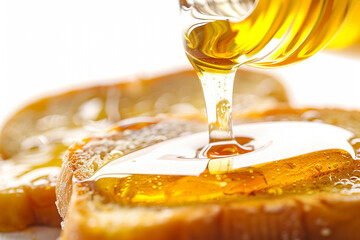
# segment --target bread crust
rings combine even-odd
[[[360,239],[360,235],[357,229],[360,223],[359,215],[360,209],[360,196],[342,196],[335,194],[321,194],[314,196],[289,197],[267,201],[250,201],[245,203],[211,204],[159,209],[153,208],[123,208],[110,206],[106,212],[101,208],[97,208],[90,196],[80,194],[79,186],[74,185],[74,194],[71,200],[68,215],[66,219],[64,229],[61,235],[62,240],[100,239],[109,240],[119,239],[126,240],[142,240],[147,239],[151,236],[158,240],[177,239],[209,239],[220,240],[253,239],[259,240],[268,239],[335,239]],[[129,218],[137,218],[130,225]],[[146,219],[148,225],[140,219]]]

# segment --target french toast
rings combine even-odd
[[[204,105],[201,93],[201,88],[195,73],[191,71],[180,71],[176,73],[152,79],[139,79],[135,81],[126,81],[116,84],[99,86],[76,90],[42,99],[31,104],[22,109],[9,119],[2,129],[0,137],[0,152],[5,160],[0,160],[0,206],[3,210],[0,216],[0,232],[21,230],[30,225],[39,224],[54,226],[59,226],[61,220],[55,205],[55,184],[66,149],[76,141],[91,135],[101,133],[115,122],[131,117],[142,116],[154,116],[161,113],[168,113],[173,115],[202,114]],[[270,76],[248,71],[241,71],[235,83],[234,110],[242,109],[246,112],[271,108],[282,104],[287,105],[287,97],[284,89],[280,82]]]
[[[198,176],[142,175],[127,175],[123,177],[113,177],[90,180],[96,171],[115,159],[165,139],[170,139],[185,133],[192,133],[204,130],[206,126],[195,119],[190,120],[166,118],[162,120],[155,119],[149,124],[135,124],[130,128],[117,127],[101,136],[84,139],[69,148],[63,163],[57,186],[57,204],[60,214],[64,220],[64,227],[60,238],[64,240],[97,239],[217,239],[360,239],[358,228],[360,224],[360,197],[359,193],[360,173],[358,158],[360,151],[360,112],[331,109],[298,109],[284,108],[257,114],[249,114],[245,117],[237,119],[239,123],[270,121],[293,121],[320,122],[337,126],[351,131],[354,137],[349,141],[358,157],[354,158],[340,150],[328,151],[299,156],[270,163],[241,169],[230,173],[214,174],[209,171],[211,160],[207,169]]]

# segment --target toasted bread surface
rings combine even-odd
[[[159,178],[163,179],[162,187],[171,189],[190,188],[197,189],[187,194],[181,201],[170,202],[171,196],[163,197],[164,201],[160,200],[145,202],[133,202],[138,193],[134,181],[140,182],[141,178],[132,177],[128,182],[115,181],[116,185],[128,184],[117,198],[114,185],[102,185],[99,181],[91,182],[85,181],[98,169],[112,159],[110,156],[117,143],[131,135],[141,136],[141,129],[126,133],[121,130],[106,133],[103,137],[90,138],[76,144],[68,150],[57,185],[57,202],[60,213],[65,221],[61,239],[148,239],[150,235],[157,239],[360,239],[357,227],[360,222],[359,170],[358,161],[341,153],[328,153],[307,159],[303,158],[285,160],[254,168],[247,169],[234,173],[240,179],[244,179],[250,172],[252,177],[246,180],[247,187],[236,185],[229,190],[222,186],[226,179],[230,179],[225,185],[233,183],[245,183],[241,180],[236,180],[231,173],[217,176],[182,177],[169,181],[163,176],[142,176],[145,182],[140,184],[138,189],[149,187],[145,183]],[[288,108],[275,110],[261,114],[253,114],[241,119],[240,122],[272,121],[277,120],[318,121],[339,126],[353,132],[356,140],[360,135],[360,112],[331,109],[292,109]],[[196,132],[200,129],[191,122],[187,130]],[[160,122],[157,129],[165,129],[161,134],[167,134],[165,123]],[[266,176],[266,172],[276,172],[279,168],[282,172],[272,179],[273,174]],[[360,144],[356,141],[352,141],[354,149],[359,153]],[[182,128],[179,123],[172,128],[180,132]],[[124,144],[123,154],[130,152]],[[156,124],[148,127],[148,131],[156,128]]]
[[[101,132],[117,121],[131,117],[142,116],[152,116],[165,112],[175,115],[202,114],[204,105],[199,84],[196,75],[193,71],[182,71],[156,78],[142,79],[135,81],[122,81],[121,83],[80,89],[42,99],[27,106],[10,118],[1,131],[0,138],[0,153],[4,160],[0,159],[0,208],[4,209],[0,217],[0,231],[13,231],[23,229],[30,224],[42,224],[54,226],[59,226],[60,218],[55,205],[55,194],[54,187],[60,168],[65,150],[76,141]],[[246,100],[249,105],[246,111],[267,109],[282,104],[287,104],[287,99],[283,86],[276,80],[270,76],[246,71],[240,71],[235,86],[235,95],[234,102],[235,106],[242,105],[246,95],[251,97],[251,101]]]

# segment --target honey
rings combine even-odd
[[[333,146],[341,146],[341,142],[346,150],[333,148],[329,145],[330,149],[322,150],[300,154],[294,152],[294,156],[288,158],[240,168],[219,167],[218,163],[225,164],[230,162],[225,158],[216,158],[208,162],[203,170],[197,174],[193,173],[177,175],[169,168],[169,174],[157,172],[157,167],[152,164],[154,160],[145,155],[144,161],[148,161],[148,174],[133,174],[134,168],[124,169],[129,165],[121,165],[122,171],[114,168],[116,161],[120,164],[126,161],[141,162],[141,159],[131,158],[134,151],[125,143],[130,142],[120,133],[113,133],[101,140],[102,145],[97,144],[98,140],[94,139],[92,144],[83,146],[82,151],[97,152],[103,152],[104,158],[115,150],[122,150],[125,156],[116,159],[112,159],[104,166],[100,166],[92,177],[77,180],[97,193],[106,201],[115,202],[125,206],[173,206],[233,201],[246,201],[249,197],[261,199],[295,194],[312,194],[318,192],[345,192],[349,185],[348,181],[352,182],[352,187],[357,187],[355,182],[359,181],[358,174],[358,162],[354,154],[359,151],[358,137],[355,133],[341,135],[341,130],[339,135],[333,135],[335,141]],[[185,122],[179,120],[161,121],[156,125],[148,126],[144,128],[126,132],[128,136],[135,136],[141,146],[137,150],[161,143],[157,142],[142,140],[143,136],[149,136],[149,131],[157,140],[161,134],[168,141],[184,129],[191,137],[193,132],[203,131],[204,127],[191,121]],[[242,156],[248,155],[255,160],[255,154],[266,150],[261,150],[258,145],[254,143],[253,150],[238,156],[240,161]],[[237,138],[245,146],[250,146],[256,138]],[[102,171],[108,164],[113,172],[106,172]],[[301,122],[291,122],[292,127],[301,126]],[[283,152],[289,151],[285,143]],[[191,161],[184,158],[176,161]],[[166,159],[154,159],[158,161],[166,161]],[[176,164],[168,164],[176,169]],[[206,132],[203,139],[206,143]],[[114,146],[115,143],[123,148]],[[269,124],[278,124],[277,121]],[[258,116],[255,120],[261,120]],[[289,140],[285,139],[281,144]],[[262,120],[268,118],[263,116]],[[181,143],[178,147],[182,147]]]
[[[254,151],[254,147],[250,145],[251,146],[244,146],[246,145],[254,139],[247,137],[235,137],[235,142],[231,141],[225,144],[223,142],[220,144],[212,144],[208,145],[205,149],[204,147],[198,150],[199,151],[197,155],[203,155],[208,158],[211,159],[221,158],[231,156],[243,154],[248,153]]]
[[[43,185],[47,185],[55,180],[60,169],[63,157],[68,147],[59,143],[47,146],[44,146],[40,149],[33,149],[20,153],[12,158],[11,161],[0,161],[0,191],[1,191],[7,188],[12,188],[22,186]]]
[[[126,206],[152,206],[156,205],[165,206],[172,206],[188,204],[196,204],[235,200],[237,201],[246,200],[246,196],[255,196],[261,198],[279,195],[291,194],[295,191],[300,194],[319,190],[315,185],[320,184],[329,186],[333,181],[339,181],[342,176],[347,176],[344,173],[336,175],[331,181],[327,174],[336,173],[340,171],[349,172],[353,169],[353,159],[347,154],[343,152],[333,151],[326,151],[290,159],[275,163],[269,166],[265,166],[242,169],[241,171],[227,174],[210,174],[207,170],[199,176],[141,175],[125,176],[122,178],[102,178],[93,183],[92,187],[102,196],[110,200]],[[321,183],[312,181],[320,176],[324,176]],[[323,187],[321,190],[328,189]],[[328,159],[334,159],[329,162]]]

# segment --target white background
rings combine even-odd
[[[129,1],[119,0],[64,0],[60,1],[48,0],[0,0],[0,122],[31,99],[80,85],[109,82],[122,77],[133,77],[165,72],[178,68],[190,67],[182,47],[178,0],[133,0]],[[261,71],[269,73],[279,73],[291,94],[293,102],[305,105],[316,105],[321,104],[347,106],[354,108],[360,107],[360,95],[358,91],[360,84],[360,49],[358,57],[343,57],[323,52],[302,63],[281,69]]]
[[[32,99],[76,86],[114,81],[122,77],[136,77],[190,67],[182,47],[181,30],[177,0],[128,0],[60,0],[0,0],[0,122]],[[360,109],[360,49],[355,55],[323,52],[302,63],[287,68],[272,70],[261,70],[268,73],[277,75],[286,85],[294,104],[302,106],[331,106],[354,109]]]
[[[58,89],[69,88],[80,83],[92,83],[124,76],[142,76],[146,73],[158,70],[167,70],[180,66],[189,66],[182,47],[181,33],[179,21],[178,1],[174,0],[137,1],[113,0],[63,0],[59,1],[45,0],[0,0],[0,115],[3,116],[32,97]]]

